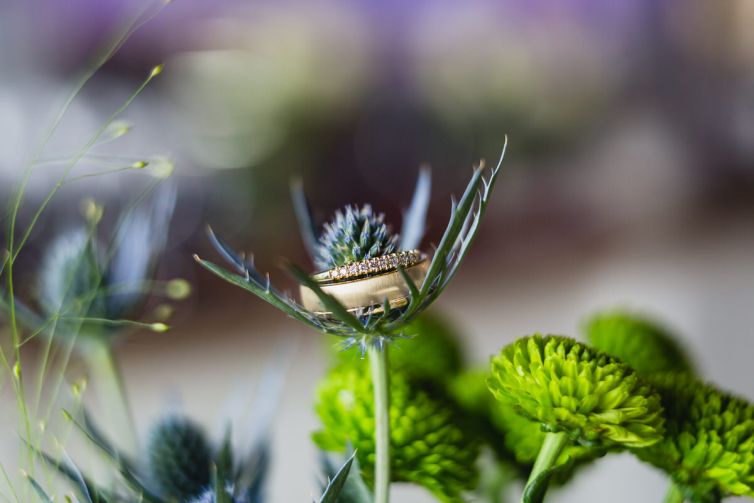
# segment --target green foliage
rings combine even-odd
[[[399,372],[390,375],[390,410],[391,476],[394,481],[413,482],[426,488],[443,501],[450,502],[463,501],[461,493],[474,488],[478,475],[475,462],[479,453],[479,445],[471,433],[466,431],[457,410],[449,399],[440,391],[433,392],[414,386],[405,374]],[[353,445],[367,483],[373,483],[375,456],[375,415],[372,385],[367,363],[360,365],[341,364],[332,369],[318,388],[316,410],[323,427],[313,435],[314,442],[323,450],[343,452]]]
[[[169,417],[160,421],[151,432],[148,450],[150,472],[159,493],[167,499],[187,500],[201,495],[210,483],[210,470],[213,460],[210,445],[202,428],[183,417]]]
[[[319,246],[317,252],[317,265],[323,269],[327,269],[370,258],[390,254],[398,249],[398,235],[392,233],[391,228],[384,223],[384,214],[374,212],[370,204],[362,207],[349,206],[337,211],[332,221],[325,224],[324,230],[319,239]]]
[[[666,373],[653,376],[651,382],[661,395],[666,417],[666,434],[661,442],[650,447],[634,451],[638,457],[666,471],[691,501],[698,502],[714,501],[726,495],[754,496],[754,405],[700,382],[690,375]]]
[[[584,328],[589,343],[594,347],[623,361],[644,376],[656,372],[693,372],[692,366],[685,353],[672,334],[663,327],[646,318],[617,311],[597,314],[588,320]]]
[[[656,443],[662,438],[663,420],[659,396],[637,376],[630,367],[607,355],[566,337],[534,335],[520,339],[503,349],[499,355],[493,357],[488,385],[497,400],[517,413],[541,424],[543,430],[550,432],[566,432],[571,439],[586,445],[640,447]]]

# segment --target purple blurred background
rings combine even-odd
[[[535,331],[577,334],[581,318],[599,307],[629,306],[663,318],[683,335],[708,378],[754,399],[754,373],[751,367],[754,285],[754,4],[746,1],[547,1],[283,2],[181,0],[167,5],[111,0],[35,0],[0,3],[0,199],[9,199],[25,164],[76,80],[134,17],[157,15],[138,30],[82,91],[44,155],[51,158],[76,152],[157,63],[166,68],[123,115],[134,130],[96,151],[154,161],[150,167],[65,185],[33,235],[22,273],[32,277],[39,252],[54,234],[79,220],[79,200],[93,196],[114,213],[159,175],[157,158],[171,158],[180,195],[163,277],[184,276],[196,284],[195,296],[180,307],[169,335],[137,334],[123,341],[120,353],[131,393],[146,425],[170,390],[182,394],[188,410],[214,420],[219,396],[238,382],[255,378],[280,339],[295,339],[300,345],[282,404],[277,465],[300,473],[300,484],[286,484],[283,474],[274,477],[274,501],[304,500],[311,493],[315,458],[307,435],[316,422],[310,410],[313,383],[324,367],[324,356],[311,356],[325,344],[260,302],[195,268],[192,252],[214,258],[203,229],[208,223],[236,247],[255,251],[259,265],[280,282],[290,281],[276,267],[281,256],[306,264],[288,195],[290,177],[301,175],[321,221],[343,204],[370,202],[398,224],[421,164],[432,165],[434,180],[427,248],[444,230],[452,193],[460,193],[477,159],[496,160],[507,133],[510,145],[503,175],[471,257],[438,309],[448,311],[465,330],[473,357],[480,362],[512,338]],[[580,477],[557,501],[614,501],[614,487],[624,488],[623,502],[660,499],[662,476],[626,457],[615,456]],[[36,169],[20,219],[26,222],[61,170],[53,164]],[[397,501],[425,501],[409,490]],[[14,450],[12,438],[1,447]],[[98,166],[80,166],[83,174]]]

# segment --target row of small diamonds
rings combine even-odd
[[[408,267],[413,265],[420,261],[420,252],[415,249],[410,251],[404,251],[351,263],[329,270],[329,279],[334,280],[348,279],[365,275],[397,269],[397,266]]]

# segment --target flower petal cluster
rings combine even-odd
[[[186,418],[177,416],[169,416],[156,424],[151,433],[148,448],[150,474],[158,492],[163,498],[184,501],[200,496],[210,484],[210,468],[213,462],[213,454],[204,430],[199,426]]]
[[[548,432],[565,432],[574,440],[586,445],[640,447],[656,444],[663,436],[663,419],[659,396],[650,386],[641,381],[635,371],[616,359],[567,337],[534,335],[520,339],[506,347],[492,359],[488,385],[496,399],[516,412],[538,423]]]
[[[398,372],[390,375],[390,409],[391,475],[394,481],[412,482],[425,487],[441,500],[448,502],[464,501],[461,494],[474,488],[478,476],[475,464],[479,451],[479,445],[472,433],[468,432],[451,401],[439,391],[432,393],[427,389],[414,386],[404,373]],[[332,369],[318,388],[316,410],[323,427],[312,435],[315,442],[323,450],[344,452],[351,447],[355,449],[366,482],[372,484],[375,459],[375,420],[372,384],[367,364],[358,365],[342,364]]]
[[[642,375],[665,371],[680,372],[692,372],[692,366],[685,353],[671,333],[658,324],[647,318],[618,311],[597,314],[586,322],[584,329],[590,345],[625,362]]]
[[[683,489],[689,499],[694,502],[719,501],[720,497],[735,495],[754,497],[754,405],[701,382],[689,375],[665,373],[652,376],[651,382],[662,398],[666,419],[666,433],[662,441],[648,448],[634,450],[637,456],[668,473],[676,484]]]
[[[393,233],[389,226],[384,221],[384,214],[374,212],[370,205],[360,206],[350,205],[337,211],[331,222],[324,224],[324,230],[319,238],[319,246],[317,252],[316,265],[322,269],[328,269],[354,262],[390,254],[397,250],[399,236]]]
[[[454,398],[469,416],[476,422],[475,431],[482,436],[495,451],[499,459],[509,461],[516,465],[524,475],[529,472],[543,444],[546,433],[539,422],[533,421],[515,412],[511,406],[497,401],[487,387],[489,369],[474,369],[462,373],[452,380],[450,389]],[[577,443],[566,445],[556,461],[557,466],[571,461],[576,466],[588,462],[603,454],[602,450],[593,446],[586,446]],[[558,481],[562,482],[571,475],[573,471],[569,470],[558,474]]]
[[[487,207],[505,155],[505,146],[499,161],[491,170],[482,162],[477,166],[462,196],[452,204],[449,222],[430,262],[424,280],[419,285],[405,275],[408,290],[407,305],[393,308],[388,306],[376,315],[371,305],[361,309],[348,310],[332,296],[323,291],[319,284],[301,268],[289,263],[288,270],[302,286],[312,291],[330,314],[324,316],[308,310],[290,294],[274,288],[268,275],[258,272],[252,257],[235,251],[210,230],[210,239],[217,250],[232,267],[234,271],[229,271],[211,262],[195,256],[195,260],[203,267],[227,281],[256,295],[293,318],[320,332],[344,338],[346,346],[356,346],[364,353],[369,346],[379,348],[405,336],[406,326],[435,301],[449,284],[469,251]],[[388,229],[383,230],[382,217],[371,210],[350,209],[351,221],[342,213],[340,219],[337,215],[321,239],[300,183],[294,183],[292,193],[294,206],[305,246],[315,264],[332,263],[360,255],[387,249],[394,245]],[[397,246],[398,250],[418,249],[424,234],[426,213],[428,209],[431,180],[429,170],[421,170],[411,204],[405,214]],[[360,221],[361,228],[358,237],[355,233]]]

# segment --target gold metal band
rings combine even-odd
[[[373,313],[381,312],[383,303],[387,300],[392,308],[404,306],[408,303],[410,292],[408,285],[398,270],[354,280],[325,283],[320,285],[322,290],[336,299],[350,311],[357,311],[367,309],[371,309]],[[325,316],[330,314],[314,292],[302,284],[300,290],[302,305],[308,310],[316,314]],[[429,268],[429,261],[424,257],[420,262],[404,268],[405,271],[419,289]]]
[[[390,271],[396,271],[399,266],[406,268],[410,267],[420,262],[425,258],[422,253],[417,250],[408,250],[371,258],[356,262],[353,262],[315,274],[311,277],[316,281],[322,283],[352,279],[374,275]]]

